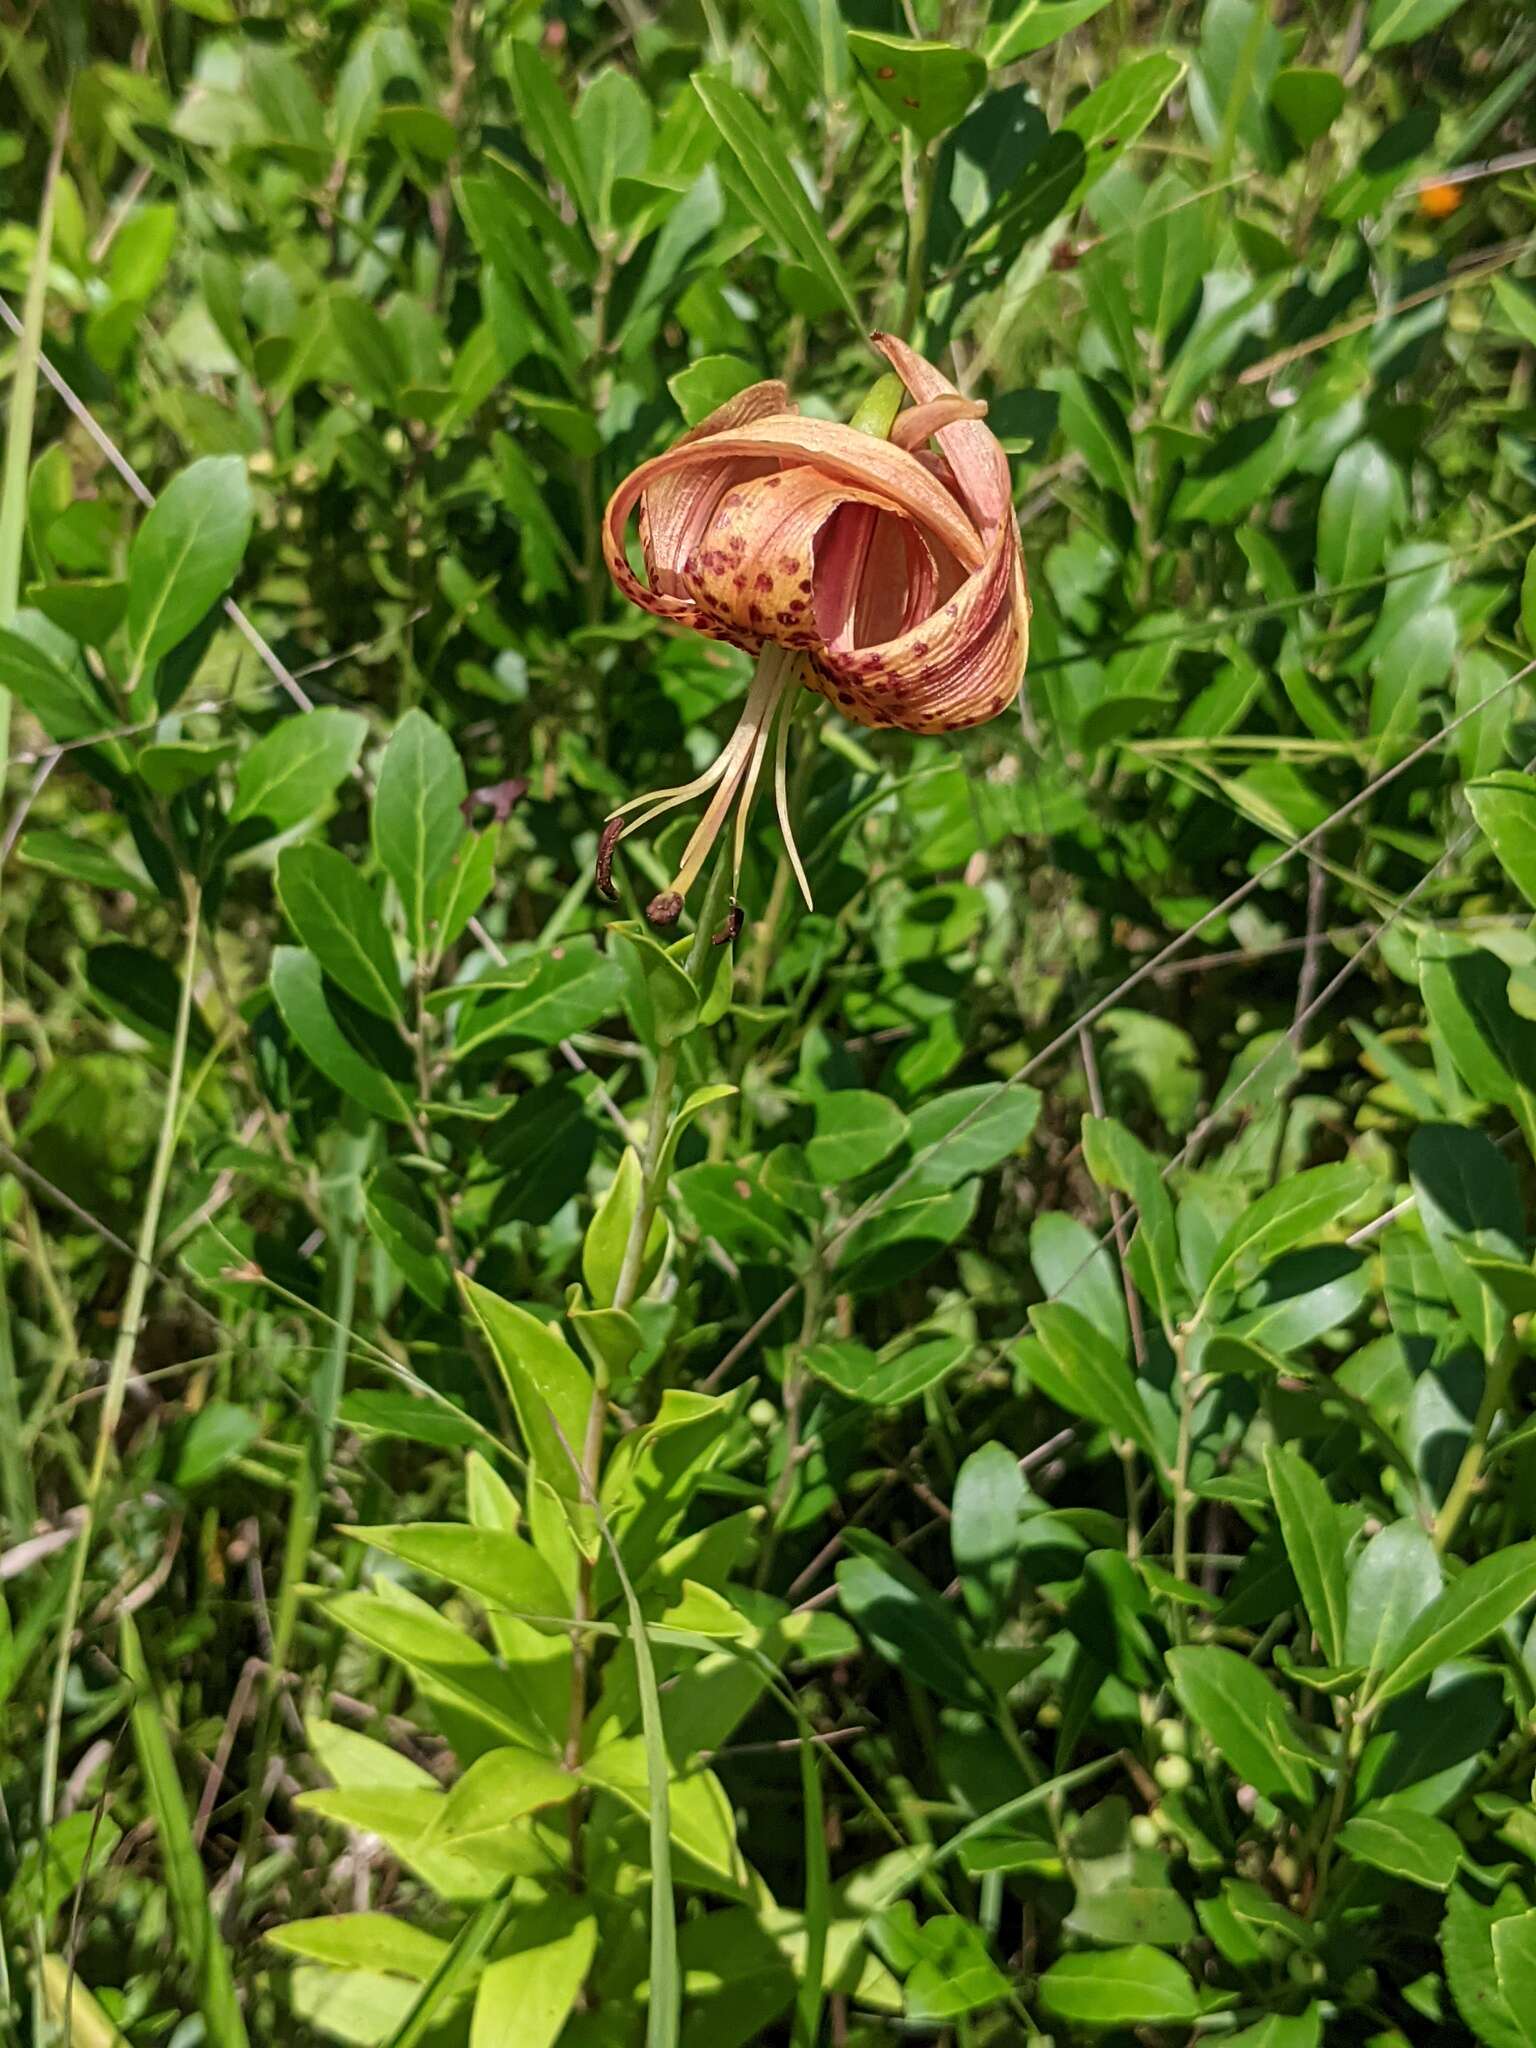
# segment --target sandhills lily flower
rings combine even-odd
[[[605,560],[621,591],[656,616],[747,650],[759,660],[738,726],[710,768],[686,784],[633,798],[611,814],[599,845],[598,882],[606,894],[616,843],[691,799],[710,798],[670,886],[646,910],[653,925],[672,924],[716,839],[734,809],[733,903],[750,811],[772,745],[776,805],[790,861],[808,905],[810,893],[788,815],[786,757],[789,724],[801,686],[819,693],[857,724],[937,735],[980,723],[1003,711],[1019,690],[1027,656],[1029,605],[1005,454],[983,420],[985,411],[901,340],[878,334],[872,339],[905,385],[909,400],[885,439],[847,424],[802,417],[779,381],[761,382],[741,392],[628,477],[608,504],[603,531]],[[637,506],[645,581],[629,565],[625,535]]]

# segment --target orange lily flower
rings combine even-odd
[[[618,841],[692,798],[711,795],[671,885],[646,910],[653,925],[672,924],[730,812],[735,809],[733,902],[751,806],[773,742],[775,801],[790,861],[808,905],[812,901],[788,816],[785,764],[789,722],[802,685],[824,696],[855,723],[932,735],[978,724],[1002,711],[1018,693],[1027,658],[1029,603],[1005,454],[983,421],[985,405],[962,396],[942,373],[894,336],[873,336],[911,397],[886,440],[849,425],[800,416],[781,381],[750,386],[628,477],[608,504],[603,531],[605,559],[620,590],[653,614],[760,657],[738,726],[709,770],[689,783],[632,799],[610,815],[600,844],[597,882],[610,897],[609,868]],[[631,570],[624,540],[636,506],[647,581]]]

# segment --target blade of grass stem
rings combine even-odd
[[[232,1967],[210,1902],[207,1883],[173,1754],[135,1624],[127,1613],[120,1619],[120,1652],[123,1669],[135,1692],[130,1718],[147,1801],[161,1843],[165,1881],[174,1919],[197,1982],[198,1999],[210,2048],[250,2048],[238,2001]]]
[[[97,1437],[82,1504],[83,1510],[71,1557],[70,1574],[60,1625],[43,1743],[38,1801],[38,1837],[45,1845],[55,1816],[65,1694],[85,1575],[128,1379],[143,1322],[146,1295],[177,1136],[189,1033],[201,903],[197,883],[187,881],[186,933],[179,999],[159,1135],[99,1419]],[[34,1922],[38,1963],[46,1952],[46,1930],[39,1915]],[[45,2022],[40,2003],[35,2011],[36,2043],[42,2048]]]
[[[0,476],[0,625],[9,624],[16,612],[20,586],[38,369],[53,235],[54,198],[67,130],[67,112],[60,112],[45,176],[32,264],[23,311],[22,328],[13,364],[3,472]],[[13,1533],[24,1534],[35,1518],[35,1497],[22,1434],[22,1408],[12,1332],[4,1244],[0,1240],[0,1510]],[[0,794],[9,765],[11,697],[0,684]],[[9,1114],[0,1095],[0,1135],[10,1138]],[[3,966],[0,962],[0,1017],[4,1011]]]

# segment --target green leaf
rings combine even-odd
[[[1496,1928],[1507,1920],[1524,1917],[1527,1901],[1517,1887],[1505,1885],[1490,1905],[1459,1884],[1451,1890],[1441,1931],[1446,1977],[1461,2017],[1477,2039],[1492,2048],[1531,2048],[1531,2038],[1522,2019],[1510,2005],[1498,1970],[1493,1938]]]
[[[1082,1136],[1085,1164],[1099,1186],[1126,1194],[1134,1204],[1137,1212],[1133,1252],[1139,1247],[1144,1253],[1149,1293],[1164,1324],[1171,1329],[1180,1317],[1187,1294],[1180,1267],[1177,1235],[1172,1205],[1155,1159],[1132,1133],[1115,1120],[1095,1116],[1083,1119]]]
[[[831,1187],[864,1175],[882,1162],[908,1133],[907,1118],[886,1097],[861,1089],[846,1089],[815,1097],[813,1107],[815,1135],[806,1142],[805,1155],[814,1175]]]
[[[1373,1697],[1383,1702],[1426,1682],[1439,1666],[1478,1647],[1522,1610],[1536,1594],[1536,1542],[1529,1541],[1501,1550],[1469,1566],[1419,1615],[1400,1640],[1385,1667]]]
[[[553,72],[533,44],[515,40],[510,45],[511,82],[519,119],[536,162],[545,164],[550,174],[561,183],[589,222],[597,220],[596,199],[587,172],[585,156],[570,109]]]
[[[868,1406],[897,1408],[905,1405],[939,1384],[964,1362],[973,1346],[963,1337],[938,1337],[912,1344],[899,1337],[894,1355],[876,1355],[861,1344],[846,1340],[815,1345],[806,1353],[805,1364],[814,1375],[848,1398]]]
[[[98,843],[65,831],[35,830],[27,832],[17,845],[17,855],[27,865],[104,891],[126,891],[145,900],[158,894],[147,878],[126,868]]]
[[[456,1049],[460,1057],[492,1042],[503,1039],[550,1046],[571,1035],[588,1029],[620,1008],[624,979],[616,962],[583,937],[511,961],[507,968],[483,977],[469,987],[445,991],[447,999],[464,1004],[456,1029]]]
[[[558,1332],[521,1307],[505,1301],[471,1279],[460,1278],[467,1304],[485,1335],[510,1394],[521,1431],[539,1473],[582,1525],[591,1517],[584,1500],[580,1470],[596,1395],[589,1373]]]
[[[1520,602],[1521,627],[1527,647],[1536,652],[1536,547],[1533,547],[1527,558],[1521,585]]]
[[[1324,1659],[1329,1664],[1339,1664],[1345,1656],[1348,1597],[1344,1549],[1333,1502],[1321,1478],[1294,1447],[1272,1445],[1265,1454],[1265,1467],[1286,1550]]]
[[[1368,31],[1370,48],[1377,50],[1422,38],[1457,11],[1464,0],[1372,0]]]
[[[1238,1263],[1270,1260],[1339,1223],[1370,1188],[1373,1177],[1367,1168],[1347,1161],[1308,1170],[1280,1184],[1247,1208],[1227,1232],[1216,1249],[1206,1293],[1208,1300],[1223,1283],[1229,1283]]]
[[[110,1013],[153,1044],[168,1048],[174,1037],[180,1003],[181,981],[175,969],[157,956],[140,947],[120,942],[94,947],[85,959],[85,981],[93,996]],[[195,1061],[206,1058],[214,1045],[213,1037],[194,1001],[189,1032],[189,1054]]]
[[[174,1471],[174,1484],[188,1491],[204,1483],[245,1452],[261,1435],[263,1426],[261,1416],[252,1410],[228,1401],[216,1400],[207,1403],[189,1422]]]
[[[467,794],[467,780],[458,752],[449,736],[423,711],[415,707],[404,715],[383,754],[370,820],[375,853],[398,890],[412,937],[419,952],[426,946],[433,886],[452,862],[466,834],[462,810]]]
[[[1186,1715],[1202,1731],[1234,1771],[1270,1799],[1290,1798],[1305,1804],[1313,1797],[1313,1766],[1296,1731],[1289,1708],[1263,1672],[1238,1653],[1213,1644],[1172,1649],[1166,1660],[1173,1686]]]
[[[139,752],[136,765],[142,780],[159,795],[175,796],[207,779],[236,754],[236,743],[227,740],[206,742],[181,741],[156,743],[143,747]]]
[[[278,862],[276,891],[295,933],[339,987],[374,1014],[390,1019],[402,1013],[399,971],[376,892],[344,855],[326,846],[312,843],[285,849]]]
[[[1128,2029],[1140,2026],[1176,2026],[1196,2019],[1202,2010],[1200,1996],[1187,1971],[1175,1959],[1150,1946],[1140,1945],[1107,1951],[1064,1955],[1043,1973],[1038,1988],[1041,2005],[1054,2018],[1093,2030]]]
[[[1149,1417],[1140,1400],[1131,1366],[1115,1343],[1075,1309],[1060,1301],[1036,1305],[1029,1313],[1039,1346],[1030,1346],[1024,1360],[1032,1381],[1062,1409],[1108,1427],[1119,1437],[1140,1447],[1160,1466]]]
[[[261,1938],[276,1949],[349,1970],[372,1970],[420,1981],[430,1976],[446,1955],[447,1943],[395,1915],[378,1912],[358,1912],[287,1923],[268,1930]]]
[[[1522,771],[1502,770],[1467,785],[1465,793],[1475,819],[1509,877],[1530,905],[1536,906],[1536,781]],[[1536,598],[1536,577],[1527,576],[1533,593]]]
[[[700,1001],[698,988],[678,960],[662,945],[642,931],[619,925],[614,934],[630,949],[641,976],[650,1011],[651,1036],[659,1047],[667,1047],[690,1035],[699,1024]]]
[[[382,407],[392,407],[405,380],[404,368],[390,330],[371,304],[349,288],[335,287],[325,302],[333,329],[339,339],[351,372],[351,381],[361,396]]]
[[[552,1899],[518,1912],[495,1960],[486,1967],[476,1994],[468,2048],[554,2048],[585,1982],[596,1950],[598,1927],[596,1916],[578,1899]]]
[[[0,688],[6,689],[37,718],[50,739],[63,742],[78,740],[110,729],[116,721],[76,663],[74,644],[37,613],[21,612],[0,633]]]
[[[193,463],[170,483],[138,528],[129,551],[127,629],[135,673],[142,673],[186,636],[228,588],[243,558],[255,513],[242,457],[209,456]]]
[[[631,74],[610,66],[583,90],[574,119],[576,138],[597,222],[610,227],[614,220],[614,186],[619,179],[637,176],[645,169],[650,146],[652,125],[651,107],[643,88]]]
[[[240,763],[230,817],[233,824],[249,818],[262,818],[274,833],[284,832],[312,816],[356,767],[368,727],[363,715],[343,708],[323,707],[286,718],[262,737]]]
[[[29,584],[26,595],[30,606],[75,641],[98,648],[105,646],[125,616],[128,595],[126,582],[114,578],[101,577],[53,583]]]
[[[1073,107],[1061,125],[1064,132],[1078,136],[1086,153],[1086,163],[1071,198],[1078,199],[1114,166],[1155,117],[1186,74],[1186,61],[1167,52],[1153,52],[1117,66],[1106,80]]]
[[[1036,1091],[1021,1084],[1002,1089],[984,1084],[933,1097],[913,1111],[908,1119],[907,1148],[915,1169],[902,1186],[902,1200],[950,1189],[973,1176],[989,1172],[1027,1144],[1040,1112],[1041,1098]]]
[[[1524,1237],[1522,1207],[1513,1165],[1485,1133],[1458,1125],[1427,1123],[1414,1132],[1408,1148],[1408,1162],[1421,1220],[1445,1288],[1485,1359],[1491,1360],[1508,1327],[1508,1313],[1498,1292],[1487,1286],[1466,1256],[1472,1249],[1513,1260]]]
[[[701,357],[667,379],[667,386],[688,425],[695,426],[739,392],[757,380],[757,373],[749,363],[732,354],[714,354]]]
[[[1308,148],[1324,134],[1344,109],[1345,91],[1342,79],[1333,71],[1309,67],[1291,67],[1279,71],[1270,89],[1270,103],[1302,148]]]
[[[269,977],[273,997],[289,1035],[321,1074],[375,1116],[406,1124],[412,1120],[414,1088],[380,1064],[379,1049],[369,1047],[363,1017],[347,1019],[326,985],[319,961],[304,948],[277,946],[273,951]]]
[[[885,1660],[952,1704],[976,1707],[987,1698],[956,1612],[894,1549],[861,1530],[849,1528],[846,1541],[855,1553],[838,1564],[836,1575],[842,1605],[849,1618]]]
[[[987,81],[987,62],[973,52],[945,42],[917,41],[900,36],[853,29],[848,32],[849,49],[870,87],[895,120],[926,144],[956,126]]]
[[[1324,580],[1332,586],[1355,583],[1369,576],[1381,566],[1391,525],[1401,498],[1401,481],[1385,452],[1374,441],[1360,440],[1344,450],[1335,463],[1323,491],[1318,514],[1317,563]]]
[[[942,1915],[923,1923],[917,1934],[921,1954],[907,1977],[905,1988],[905,2017],[915,2025],[937,2025],[1008,1997],[1010,1983],[987,1953],[985,1938],[977,1925],[957,1915]]]
[[[1339,1831],[1338,1846],[1355,1860],[1422,1887],[1443,1892],[1449,1890],[1461,1861],[1462,1845],[1457,1833],[1444,1823],[1401,1802],[1377,1801],[1359,1810]]]
[[[1528,1911],[1495,1921],[1491,1930],[1495,1980],[1528,2044],[1536,2048],[1536,1911]]]
[[[732,1808],[716,1775],[705,1769],[667,1780],[663,1752],[661,1778],[667,1784],[670,1840],[729,1893],[738,1895],[745,1887],[745,1870],[737,1844]],[[604,1744],[586,1762],[581,1773],[589,1784],[611,1793],[643,1817],[651,1815],[652,1756],[642,1738],[624,1738]]]
[[[1536,1024],[1515,1012],[1510,1001],[1510,970],[1488,951],[1470,946],[1456,934],[1426,930],[1418,939],[1420,982],[1431,1024],[1470,1089],[1484,1102],[1504,1104],[1523,1120],[1528,1142],[1536,1125]]]
[[[632,1226],[638,1213],[643,1189],[643,1174],[639,1156],[633,1147],[627,1147],[585,1234],[582,1247],[582,1274],[591,1300],[599,1309],[613,1305]],[[668,1242],[665,1218],[658,1214],[652,1217],[634,1294],[642,1294],[659,1267]]]
[[[996,30],[986,48],[987,61],[995,69],[999,69],[1038,49],[1044,48],[1091,18],[1109,4],[1109,0],[1024,0],[1016,12]]]
[[[1370,1539],[1355,1561],[1349,1578],[1349,1608],[1343,1661],[1375,1671],[1383,1667],[1413,1622],[1440,1594],[1444,1575],[1432,1539],[1418,1522],[1406,1518],[1385,1527]]]
[[[692,83],[739,168],[748,206],[784,255],[810,268],[837,296],[857,329],[863,331],[863,316],[824,227],[788,159],[787,152],[751,99],[727,80],[708,73],[694,73]]]
[[[364,1201],[366,1218],[373,1235],[413,1293],[433,1309],[443,1309],[451,1293],[452,1281],[443,1246],[439,1241],[440,1226],[408,1171],[395,1162],[387,1162],[372,1175],[366,1186]]]
[[[1005,1445],[991,1441],[969,1455],[956,1476],[951,1504],[950,1545],[966,1605],[979,1626],[996,1627],[1005,1619],[1019,1562],[1021,1521],[1031,1495],[1017,1458]]]

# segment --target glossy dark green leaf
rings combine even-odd
[[[1386,1701],[1427,1681],[1437,1668],[1480,1646],[1536,1597],[1536,1542],[1524,1542],[1496,1552],[1465,1568],[1435,1601],[1420,1612],[1386,1660],[1374,1696]]]
[[[1289,1446],[1271,1446],[1265,1456],[1265,1467],[1287,1554],[1325,1662],[1338,1663],[1345,1656],[1348,1594],[1344,1549],[1334,1504],[1322,1480],[1297,1450]]]
[[[400,974],[376,892],[347,857],[316,842],[284,849],[277,867],[277,890],[283,909],[297,936],[336,983],[364,1007],[385,1018],[401,1013]]]
[[[497,1039],[543,1046],[588,1029],[619,1008],[624,980],[614,960],[584,937],[514,959],[507,968],[479,978],[470,990],[452,991],[455,1000],[464,1002],[456,1028],[457,1050],[461,1056]]]
[[[129,551],[127,629],[135,671],[145,670],[186,637],[230,586],[243,558],[255,513],[244,462],[237,456],[208,456],[192,464],[171,481],[140,525]]]
[[[181,986],[177,971],[157,955],[126,942],[113,942],[93,948],[85,957],[85,981],[96,1002],[155,1046],[169,1047],[175,1035]],[[193,996],[188,1042],[190,1055],[195,1061],[206,1057],[214,1041]]]
[[[1174,1689],[1186,1714],[1238,1774],[1271,1799],[1289,1798],[1305,1804],[1311,1802],[1314,1780],[1313,1767],[1282,1695],[1259,1668],[1236,1652],[1216,1645],[1179,1647],[1168,1654],[1167,1663]]]
[[[1065,1411],[1103,1425],[1156,1458],[1156,1451],[1150,1420],[1141,1402],[1130,1365],[1115,1341],[1094,1327],[1085,1316],[1062,1301],[1037,1305],[1030,1314],[1038,1345],[1030,1347],[1024,1361],[1033,1382]]]
[[[840,1561],[836,1574],[841,1604],[849,1618],[884,1660],[954,1705],[978,1706],[986,1699],[957,1611],[942,1599],[927,1582],[888,1545],[858,1530],[851,1530],[848,1544],[857,1553]]]
[[[1519,771],[1503,770],[1467,785],[1466,796],[1475,818],[1508,876],[1528,902],[1536,907],[1536,779]]]
[[[1317,555],[1319,569],[1330,586],[1359,582],[1380,566],[1401,494],[1401,482],[1386,453],[1374,441],[1362,440],[1347,448],[1337,459],[1323,492],[1319,513]]]
[[[1375,1802],[1360,1809],[1346,1822],[1339,1835],[1339,1848],[1352,1859],[1427,1889],[1443,1892],[1449,1890],[1461,1861],[1462,1843],[1452,1827],[1401,1802]]]
[[[1348,1619],[1344,1648],[1346,1661],[1376,1670],[1387,1663],[1416,1617],[1438,1597],[1443,1583],[1442,1566],[1429,1534],[1416,1522],[1405,1518],[1377,1531],[1354,1561],[1348,1583]]]
[[[421,1189],[404,1168],[391,1162],[380,1167],[370,1178],[365,1189],[365,1212],[371,1233],[413,1293],[434,1309],[441,1309],[449,1299],[453,1280],[440,1239],[440,1225]]]
[[[368,1042],[367,1010],[348,1017],[344,997],[338,999],[328,987],[318,959],[302,947],[277,946],[273,951],[269,977],[273,996],[286,1029],[301,1051],[329,1081],[376,1116],[402,1123],[412,1121],[414,1090],[408,1080],[403,1047],[389,1049]]]
[[[406,713],[392,735],[379,770],[372,811],[372,837],[378,860],[395,884],[406,911],[407,923],[419,948],[426,943],[433,886],[452,862],[466,834],[462,811],[468,784],[458,751],[448,734],[418,707]]]

